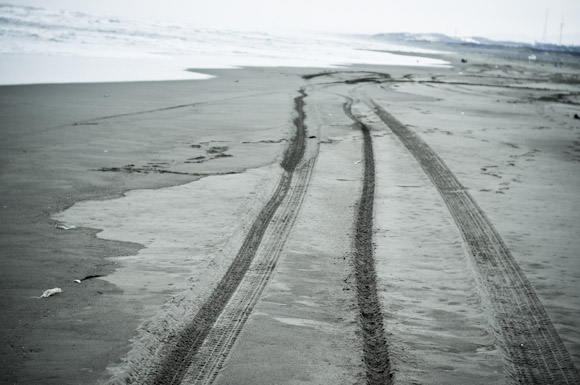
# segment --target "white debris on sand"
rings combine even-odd
[[[54,289],[49,289],[45,290],[41,296],[35,297],[31,297],[34,298],[46,298],[54,295],[60,293],[62,293],[62,289],[60,288],[52,288]]]

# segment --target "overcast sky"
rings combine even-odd
[[[113,16],[186,22],[203,27],[262,30],[293,29],[299,30],[356,33],[403,32],[438,32],[450,35],[469,36],[481,36],[499,39],[508,39],[533,42],[542,39],[546,14],[549,8],[548,36],[549,42],[558,43],[560,24],[564,17],[563,44],[580,44],[580,0],[354,0],[289,0],[285,1],[269,0],[3,0],[8,3],[81,11],[97,15]]]

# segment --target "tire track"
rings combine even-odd
[[[315,160],[310,160],[296,171],[286,198],[272,219],[252,264],[249,268],[244,279],[228,305],[213,327],[199,351],[198,356],[184,377],[183,382],[188,384],[211,384],[223,366],[228,354],[259,298],[272,273],[281,254],[305,195]]]
[[[441,194],[455,221],[469,250],[486,315],[494,331],[498,347],[502,353],[506,374],[510,382],[516,384],[580,384],[580,375],[564,345],[530,283],[511,254],[505,243],[483,211],[439,156],[422,139],[373,101],[376,112],[381,119],[401,141],[415,158]]]
[[[383,321],[383,317],[376,289],[376,275],[373,251],[373,220],[375,185],[375,165],[372,141],[368,127],[355,117],[351,111],[351,102],[344,105],[345,114],[350,117],[361,130],[363,134],[364,167],[363,186],[355,228],[354,251],[354,258],[357,295],[357,303],[359,311],[359,321],[362,329],[363,339],[363,358],[366,368],[367,385],[389,385],[393,383],[393,379]]]
[[[164,358],[147,383],[163,385],[182,383],[185,378],[196,383],[211,383],[220,369],[265,285],[270,277],[301,204],[308,184],[315,159],[309,161],[299,166],[304,156],[306,144],[306,133],[304,108],[304,99],[307,95],[302,88],[299,96],[295,98],[295,109],[298,116],[293,120],[297,130],[285,152],[281,165],[284,170],[274,194],[261,211],[249,231],[239,251],[225,275],[191,322],[182,332],[170,353]]]

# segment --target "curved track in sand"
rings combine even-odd
[[[347,103],[344,108],[345,114],[354,121],[356,126],[363,132],[363,148],[364,164],[362,194],[359,204],[355,227],[354,250],[354,259],[357,296],[357,302],[359,313],[359,320],[363,336],[364,360],[366,368],[367,385],[388,385],[393,383],[393,375],[390,362],[388,348],[383,321],[383,316],[377,292],[376,274],[373,247],[373,219],[375,188],[375,164],[372,140],[368,127],[353,115],[351,109],[352,103]]]
[[[301,95],[295,98],[295,108],[297,115],[294,121],[296,132],[285,153],[281,165],[284,170],[274,194],[263,208],[250,229],[234,261],[212,294],[183,332],[171,352],[156,369],[147,383],[156,384],[178,384],[183,382],[196,384],[211,383],[214,379],[265,285],[272,273],[289,231],[297,215],[306,190],[315,158],[302,163],[306,144],[306,132],[303,107],[306,93],[301,89]]]
[[[469,250],[482,300],[485,304],[488,312],[487,317],[494,331],[499,349],[503,352],[506,374],[512,383],[529,384],[580,384],[580,376],[571,359],[569,354],[529,281],[511,254],[505,243],[483,211],[441,158],[435,153],[427,143],[376,103],[370,101],[381,119],[401,141],[418,162],[440,193],[454,219]]]
[[[363,88],[356,87],[351,93],[368,104],[414,157],[439,192],[458,228],[473,269],[485,315],[495,338],[495,344],[501,353],[507,382],[517,384],[580,384],[580,375],[531,284],[511,254],[505,243],[484,212],[443,161],[427,143],[365,94]],[[259,214],[232,265],[214,292],[182,335],[175,349],[164,361],[151,379],[151,384],[211,384],[222,369],[236,340],[271,276],[298,214],[310,180],[316,159],[304,160],[306,133],[303,105],[306,94],[303,89],[295,101],[296,117],[294,121],[297,131],[286,152],[281,164],[284,170],[275,193]],[[363,351],[361,355],[364,365],[366,383],[372,385],[396,383],[395,370],[391,365],[387,337],[388,321],[383,314],[378,296],[373,248],[373,216],[375,193],[375,165],[370,125],[365,124],[365,118],[352,114],[350,102],[345,104],[344,113],[354,122],[353,127],[362,130],[364,166],[361,197],[354,220],[353,256],[357,308]],[[347,85],[385,81],[388,77],[378,76],[331,83]]]

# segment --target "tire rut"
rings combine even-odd
[[[422,139],[373,101],[371,106],[416,159],[438,190],[450,211],[470,252],[476,279],[488,320],[494,330],[496,344],[502,353],[506,375],[513,384],[580,384],[580,375],[571,358],[532,286],[511,254],[507,246],[483,211],[440,157]]]
[[[297,116],[294,120],[296,132],[285,152],[281,165],[284,170],[274,194],[262,209],[249,231],[239,251],[225,275],[190,323],[182,332],[172,350],[154,371],[146,383],[151,384],[180,384],[186,379],[188,383],[212,383],[216,376],[272,273],[302,202],[316,158],[303,162],[306,143],[306,134],[304,106],[305,91],[301,88],[299,96],[295,98],[295,108]]]
[[[195,360],[184,377],[183,382],[189,384],[211,384],[222,368],[227,356],[271,276],[282,251],[303,200],[308,185],[315,160],[310,160],[296,171],[290,187],[286,197],[273,217],[258,249],[254,259],[238,289],[218,319],[201,347]]]
[[[354,121],[357,126],[361,129],[363,136],[364,166],[363,187],[355,225],[354,256],[355,274],[357,293],[357,302],[359,313],[359,319],[363,337],[363,359],[365,363],[367,385],[389,385],[393,383],[393,375],[390,362],[387,342],[384,329],[383,318],[376,287],[376,275],[373,248],[373,220],[375,185],[375,165],[372,139],[368,127],[355,117],[351,111],[351,104],[347,103],[344,107],[345,114]]]

